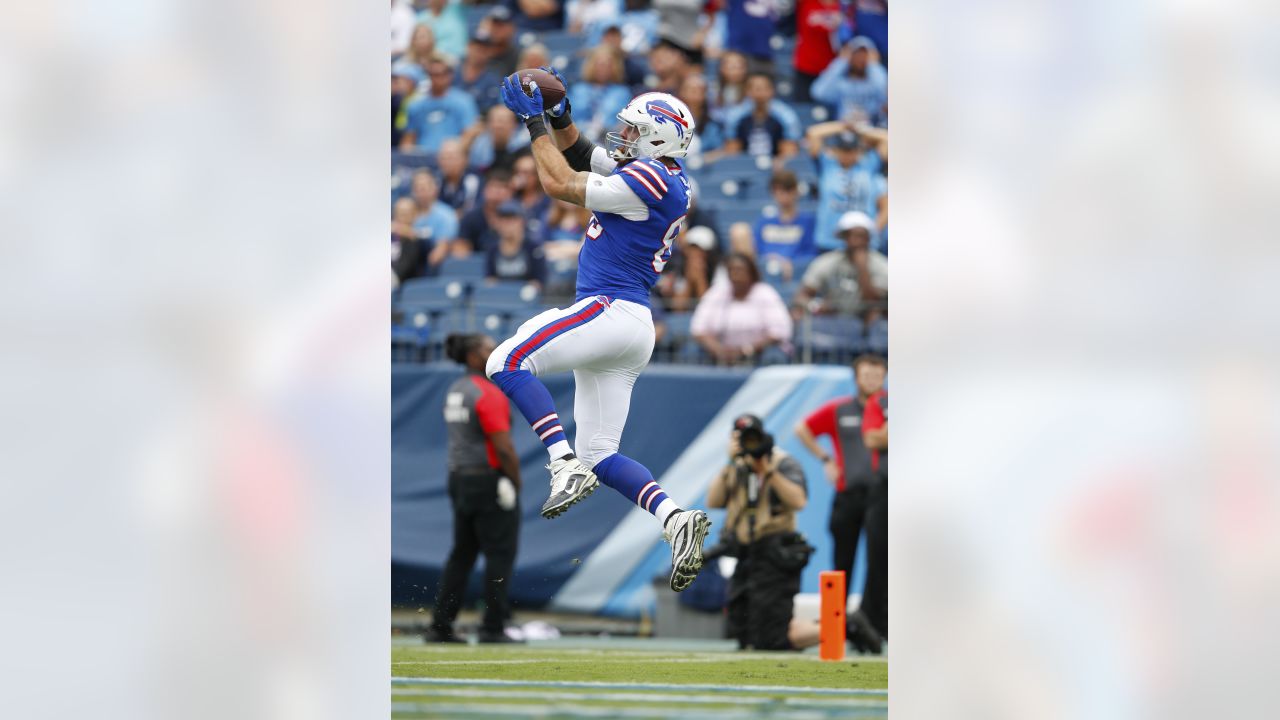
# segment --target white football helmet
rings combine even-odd
[[[621,132],[607,132],[606,139],[611,145],[610,154],[616,161],[644,157],[685,157],[696,127],[691,111],[682,101],[667,93],[652,92],[642,94],[634,98],[617,116],[620,121],[636,131],[635,138],[625,140]]]

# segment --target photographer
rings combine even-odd
[[[796,531],[796,513],[806,505],[807,493],[803,472],[798,462],[773,446],[773,437],[764,432],[762,421],[754,415],[742,415],[735,422],[730,444],[731,461],[713,482],[707,497],[708,508],[726,508],[726,554],[736,555],[738,562],[729,587],[728,634],[738,641],[741,649],[782,650],[803,647],[790,632],[794,596],[799,590],[801,573],[813,550]]]

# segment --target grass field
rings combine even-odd
[[[822,662],[814,655],[787,653],[741,653],[727,650],[725,644],[665,643],[658,641],[545,642],[524,646],[457,646],[425,645],[406,640],[392,647],[392,716],[396,718],[499,718],[506,717],[573,718],[713,718],[724,720],[743,718],[779,718],[786,720],[841,718],[881,718],[887,716],[887,665],[884,659],[852,656],[838,662]]]

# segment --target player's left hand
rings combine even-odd
[[[532,84],[532,96],[526,94],[519,82],[517,74],[513,73],[504,80],[501,89],[501,96],[505,106],[518,116],[522,122],[527,120],[531,117],[541,115],[543,111],[543,101],[540,89],[536,84]]]
[[[539,68],[554,76],[559,81],[565,89],[565,97],[558,103],[551,108],[546,110],[546,114],[551,117],[559,118],[567,113],[571,112],[571,108],[568,96],[568,83],[552,65]]]

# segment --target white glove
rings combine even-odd
[[[514,485],[510,479],[506,477],[500,477],[497,488],[497,502],[500,508],[507,511],[513,510],[516,506],[517,495]]]

